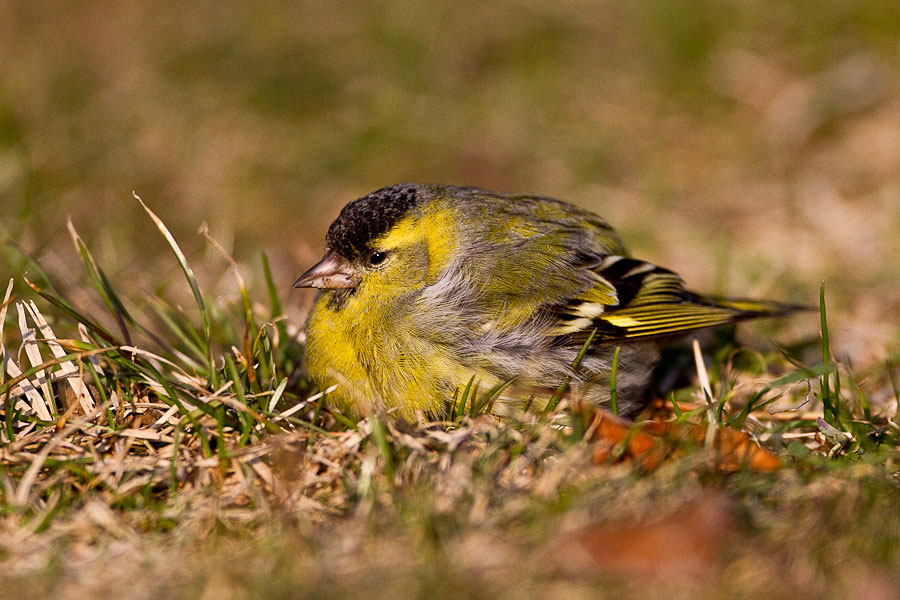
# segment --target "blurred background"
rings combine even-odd
[[[696,290],[814,303],[825,280],[837,351],[865,364],[882,360],[898,349],[900,298],[900,9],[891,1],[796,0],[788,2],[693,0],[431,2],[391,0],[374,2],[156,3],[6,2],[0,27],[0,236],[40,262],[59,286],[78,302],[85,276],[66,229],[68,217],[123,295],[133,299],[150,292],[188,293],[174,259],[131,193],[138,193],[174,231],[207,289],[236,300],[235,281],[198,232],[201,223],[236,257],[251,287],[262,289],[261,251],[267,253],[287,304],[298,316],[313,297],[289,284],[319,257],[328,225],[345,203],[379,187],[403,181],[439,182],[556,196],[596,210],[620,230],[635,254],[678,270]],[[0,252],[0,276],[17,277],[30,268],[22,253],[7,243]]]

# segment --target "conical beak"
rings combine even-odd
[[[325,289],[354,288],[359,284],[360,276],[347,260],[335,252],[329,250],[320,261],[306,272],[293,284],[294,288],[310,287],[314,288]]]

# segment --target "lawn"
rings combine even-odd
[[[366,5],[275,2],[263,9],[215,4],[14,3],[0,23],[0,338],[0,598],[496,597],[897,597],[900,581],[900,495],[897,476],[900,394],[900,12],[878,0],[768,3],[751,1],[415,3],[395,0]],[[671,376],[643,419],[672,424],[665,436],[648,425],[612,430],[591,410],[563,399],[554,417],[493,418],[478,411],[478,393],[443,422],[403,423],[383,414],[353,419],[304,377],[303,323],[314,295],[289,286],[322,252],[325,230],[343,204],[381,186],[404,181],[430,181],[557,196],[596,211],[618,228],[634,255],[674,269],[697,291],[810,304],[818,310],[701,335],[702,361],[684,339],[664,357]]]

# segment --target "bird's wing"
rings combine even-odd
[[[594,286],[565,303],[554,306],[551,310],[558,323],[555,333],[566,343],[582,343],[594,330],[597,341],[626,341],[676,335],[697,329],[725,324],[746,319],[784,314],[800,307],[762,301],[707,297],[685,290],[681,278],[673,272],[647,262],[622,256],[609,256],[585,266],[598,278]]]

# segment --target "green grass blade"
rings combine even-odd
[[[458,405],[455,406],[451,420],[455,420],[465,414],[465,409],[468,399],[472,392],[475,380],[475,376],[473,375],[468,382],[462,393],[460,395]]]
[[[68,230],[77,251],[80,255],[90,278],[108,309],[116,320],[126,345],[133,345],[130,333],[126,325],[126,317],[130,322],[134,321],[118,297],[113,291],[106,276],[98,266],[92,254],[75,229],[70,218],[67,223]]]
[[[831,361],[831,356],[827,323],[825,299],[825,285],[823,281],[820,288],[820,311],[822,354],[822,363],[828,363]],[[822,373],[820,395],[823,403],[825,419],[830,424],[835,425],[837,414],[831,395],[829,372]]]
[[[181,342],[185,351],[193,354],[193,358],[195,358],[201,363],[206,363],[206,353],[202,346],[203,342],[196,331],[182,314],[172,315],[173,309],[163,304],[162,300],[157,298],[155,302],[150,302],[149,307],[160,320]],[[191,366],[200,366],[195,364]]]
[[[541,412],[541,416],[545,417],[555,409],[569,388],[569,382],[564,382],[557,387],[550,399]]]
[[[542,417],[546,416],[554,410],[569,389],[569,382],[567,381],[559,385],[544,408],[541,412]],[[596,327],[590,333],[572,363],[572,367],[573,371],[577,371],[583,359],[586,355],[592,343],[597,332]]]
[[[229,354],[225,354],[226,368],[232,380],[232,387],[238,400],[243,406],[248,406],[247,400],[244,391],[240,375],[233,360]],[[237,416],[241,423],[242,430],[247,437],[253,429],[255,423],[249,414],[240,411]],[[244,435],[241,440],[244,441]]]
[[[267,254],[263,252],[261,256],[262,267],[271,309],[271,317],[272,321],[275,325],[278,335],[278,340],[279,344],[285,344],[288,336],[283,317],[283,310],[273,278]]]
[[[83,324],[91,331],[111,345],[120,346],[121,342],[117,340],[111,333],[102,326],[76,311],[70,304],[61,297],[55,296],[41,289],[26,277],[24,277],[27,284],[39,295],[52,305],[60,310],[75,321]]]
[[[495,401],[500,397],[504,390],[512,384],[514,380],[512,379],[496,385],[485,393],[481,398],[473,398],[470,407],[469,416],[473,418],[482,414],[490,414]]]
[[[610,373],[610,410],[614,415],[618,415],[617,390],[617,371],[620,352],[620,346],[617,346],[614,353]]]
[[[210,320],[206,305],[201,293],[195,276],[183,252],[172,234],[162,221],[143,201],[137,194],[133,194],[134,198],[138,201],[150,217],[166,241],[176,258],[188,282],[201,315],[203,322],[204,339],[206,346],[206,355],[208,367],[208,375],[210,386],[214,388],[219,387],[219,378],[215,367],[212,349]]]
[[[454,391],[450,401],[450,405],[448,411],[448,420],[453,423],[456,419],[456,409],[459,398],[459,389],[457,386]]]
[[[385,471],[389,482],[393,482],[393,477],[395,470],[394,459],[388,439],[387,428],[378,415],[371,415],[370,420],[372,427],[372,437],[377,449],[385,461]]]
[[[674,391],[670,396],[670,402],[671,402],[676,419],[680,419],[683,415],[683,412],[677,402]]]
[[[794,383],[819,377],[824,374],[833,372],[836,368],[836,364],[833,362],[826,363],[795,371],[773,381],[768,384],[750,398],[734,421],[737,428],[742,427],[745,420],[750,413],[754,410],[762,407],[774,401],[774,398],[764,402],[759,402],[767,393],[774,389]]]
[[[29,272],[33,271],[43,280],[46,286],[50,288],[55,295],[61,298],[62,294],[60,290],[56,288],[52,280],[40,264],[33,257],[17,244],[10,240],[4,240],[5,245],[13,249],[24,258],[28,265]]]
[[[889,361],[886,366],[891,383],[896,403],[896,409],[895,414],[900,414],[900,384],[898,384],[897,378],[894,372],[894,366]]]
[[[870,423],[872,422],[872,417],[870,404],[867,395],[863,389],[862,385],[857,384],[856,388],[861,409],[862,408],[865,420]]]
[[[591,332],[574,360],[572,364],[572,370],[577,371],[580,365],[588,351],[597,333],[597,329],[595,327]]]
[[[335,420],[342,424],[346,428],[349,430],[358,430],[358,424],[332,407],[327,409],[330,415],[335,418]]]
[[[169,492],[170,498],[174,499],[177,495],[178,487],[178,464],[183,424],[180,419],[174,428],[173,437],[172,454],[169,466]]]

